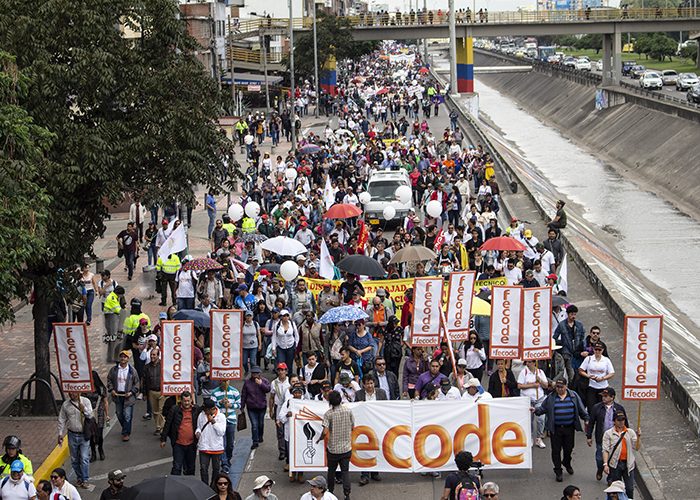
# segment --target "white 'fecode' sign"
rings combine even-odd
[[[211,336],[210,340],[211,352],[211,380],[234,380],[242,378],[242,336],[243,310],[210,310]]]
[[[93,385],[92,372],[86,326],[82,323],[54,323],[53,328],[54,340],[57,356],[61,386],[63,391],[70,392],[93,392]]]
[[[446,325],[446,330],[449,331],[452,341],[460,341],[467,340],[470,327],[470,320],[473,297],[473,292],[476,275],[475,271],[468,271],[464,272],[454,272],[450,274],[447,298]]]
[[[655,400],[659,398],[661,369],[661,350],[663,330],[663,315],[646,315],[644,316],[625,316],[625,330],[623,356],[623,389],[622,398],[628,400]]]
[[[190,320],[181,320],[179,321],[162,321],[162,328],[162,378],[161,394],[166,395],[178,395],[186,391],[191,391],[193,386],[194,335],[194,322]]]
[[[541,360],[551,358],[552,318],[552,290],[550,286],[540,288],[524,288],[522,292],[522,343],[524,360]]]
[[[489,358],[494,359],[521,359],[520,353],[522,288],[515,286],[493,286],[491,302],[491,320]]]
[[[410,342],[412,346],[434,346],[439,344],[441,320],[441,310],[442,304],[443,282],[443,278],[416,278],[414,288],[414,307]]]

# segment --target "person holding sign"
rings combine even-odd
[[[541,404],[546,396],[546,391],[548,387],[548,380],[543,370],[538,368],[536,361],[532,360],[525,361],[525,368],[519,373],[517,387],[520,391],[520,396],[525,396],[530,398],[532,408]],[[535,445],[540,448],[545,448],[546,446],[543,440],[545,425],[545,419],[544,415],[537,416],[533,414],[532,421],[532,435],[536,436]]]

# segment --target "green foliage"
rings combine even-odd
[[[0,235],[0,246],[3,250],[3,257],[0,261],[0,322],[13,319],[11,300],[27,295],[29,282],[22,276],[23,268],[42,259],[47,235],[45,230],[48,212],[48,201],[43,174],[47,167],[45,155],[55,137],[44,128],[37,125],[24,107],[24,103],[30,82],[17,68],[14,57],[0,50]]]
[[[379,42],[373,41],[366,42],[354,41],[351,32],[351,22],[346,18],[333,16],[319,13],[317,17],[317,38],[319,77],[321,77],[324,64],[332,55],[338,60],[349,58],[356,58],[373,51],[379,46]],[[295,76],[307,78],[314,76],[314,57],[313,32],[309,31],[296,35],[294,40],[295,68]],[[289,67],[288,55],[284,57],[284,64]]]
[[[573,35],[562,35],[553,37],[553,43],[558,46],[565,47],[572,47],[577,48],[578,38]]]
[[[602,35],[598,34],[586,34],[577,39],[575,46],[578,49],[588,49],[595,50],[598,55],[602,47]]]
[[[699,45],[688,45],[686,46],[681,48],[681,57],[689,59],[695,61],[697,60],[698,46]]]
[[[635,40],[634,49],[636,53],[645,55],[656,59],[663,62],[667,56],[670,61],[675,54],[677,49],[677,43],[675,40],[663,33],[646,33],[644,34],[639,34]]]

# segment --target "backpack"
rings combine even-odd
[[[481,498],[477,484],[474,481],[469,474],[463,474],[460,480],[455,489],[455,500],[481,500]]]
[[[2,490],[9,480],[11,478],[8,476],[4,478],[0,484],[0,491]],[[29,491],[29,481],[25,479],[23,479],[23,482],[27,491]]]

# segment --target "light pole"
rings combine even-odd
[[[450,95],[459,95],[457,79],[457,61],[456,25],[454,0],[448,0],[449,20],[450,51],[451,56],[450,59]]]
[[[290,63],[290,92],[291,114],[291,137],[292,149],[296,149],[295,111],[294,101],[295,99],[295,84],[294,61],[294,50],[293,19],[292,0],[288,0],[289,16]]]
[[[316,99],[316,103],[314,113],[314,115],[317,119],[319,115],[319,110],[318,110],[320,101],[319,86],[318,60],[317,39],[317,35],[316,12],[317,8],[316,4],[316,0],[312,0],[313,18],[313,39],[314,61],[314,86]]]

